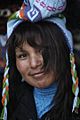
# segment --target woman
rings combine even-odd
[[[24,2],[20,10],[13,15],[8,23],[7,35],[9,39],[8,38],[7,46],[8,54],[6,54],[6,59],[7,59],[5,71],[4,75],[2,95],[2,102],[3,108],[2,110],[0,119],[9,120],[72,120],[76,119],[77,120],[79,117],[78,113],[79,105],[80,100],[78,96],[79,94],[78,79],[75,64],[73,50],[72,34],[66,29],[65,22],[65,18],[60,13],[65,10],[66,4],[66,0],[59,0],[54,1],[52,0],[49,2],[48,0],[44,0],[44,2],[39,0],[24,0]]]
[[[41,21],[36,23],[26,22],[25,21],[20,23],[20,24],[16,26],[8,40],[7,45],[9,61],[9,77],[10,93],[8,107],[8,120],[78,120],[80,116],[73,112],[72,114],[73,102],[74,95],[72,92],[72,80],[71,71],[70,54],[70,50],[67,43],[65,34],[57,24],[47,21]]]

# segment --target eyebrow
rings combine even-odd
[[[15,51],[25,52],[27,51],[22,48],[22,47],[18,47],[18,49],[17,47]]]

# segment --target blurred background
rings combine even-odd
[[[2,89],[1,88],[2,82],[4,71],[5,66],[6,62],[5,58],[6,48],[6,44],[7,36],[6,38],[7,25],[7,21],[10,15],[19,9],[21,5],[23,0],[0,0],[0,94],[1,92],[2,94]],[[1,99],[1,94],[0,95],[0,101]]]
[[[6,36],[7,26],[7,21],[10,15],[19,9],[21,5],[23,0],[0,0],[0,73],[3,73],[4,72],[5,62],[5,54],[6,48],[5,43],[6,45],[6,38],[7,40]]]
[[[6,46],[5,46],[7,38],[6,39],[6,34],[7,28],[6,30],[7,21],[10,15],[16,11],[21,7],[23,0],[0,0],[0,77],[2,73],[3,75],[5,64],[5,56]],[[64,12],[62,13],[66,16],[67,22],[67,27],[69,28],[73,35],[74,46],[74,50],[76,59],[76,61],[80,68],[80,0],[67,0],[67,6]]]

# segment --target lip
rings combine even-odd
[[[31,76],[34,78],[38,78],[36,79],[43,77],[44,73],[45,72],[39,72],[35,73],[31,74]]]

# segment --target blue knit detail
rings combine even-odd
[[[53,107],[54,104],[52,104],[53,96],[54,98],[57,88],[57,84],[55,83],[49,87],[43,89],[35,88],[34,89],[34,97],[37,111],[38,117],[39,118],[40,118]]]

